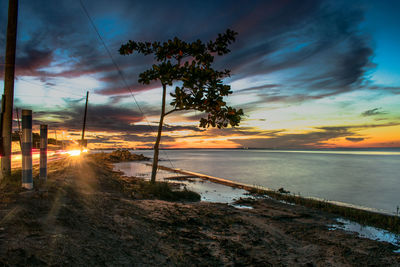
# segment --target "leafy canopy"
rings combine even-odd
[[[170,103],[173,109],[165,113],[165,116],[173,112],[183,110],[197,110],[208,114],[207,118],[200,119],[200,127],[207,127],[211,126],[221,128],[229,125],[234,126],[239,125],[243,113],[242,109],[236,109],[229,106],[222,98],[232,93],[230,86],[223,84],[222,79],[230,76],[230,70],[217,71],[211,66],[214,61],[215,56],[221,56],[230,52],[228,45],[235,41],[236,32],[228,29],[224,34],[219,34],[215,41],[211,41],[204,43],[199,40],[189,43],[176,38],[163,43],[157,42],[140,42],[130,41],[119,48],[120,55],[127,55],[132,54],[136,51],[141,54],[148,55],[154,54],[154,58],[160,64],[154,64],[151,69],[145,71],[139,75],[139,82],[145,84],[159,80],[163,86],[172,86],[174,82],[180,82],[171,95],[174,100]]]

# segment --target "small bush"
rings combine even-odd
[[[163,200],[172,201],[177,201],[181,200],[188,201],[199,201],[201,197],[198,193],[185,189],[181,191],[176,191],[172,190],[170,185],[165,182],[159,182],[153,183],[147,182],[143,182],[140,184],[139,193],[145,198],[155,198]]]

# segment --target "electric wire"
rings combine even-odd
[[[129,90],[130,94],[134,100],[135,103],[143,117],[147,123],[152,132],[155,133],[155,131],[148,120],[139,104],[132,90],[129,86],[123,74],[123,73],[114,59],[104,40],[101,35],[96,26],[84,4],[82,0],[79,0],[81,6],[89,21],[97,35],[101,43],[106,51],[112,62],[122,80],[122,81],[127,89]],[[168,160],[173,169],[174,167],[166,151],[162,150],[161,150],[163,154],[164,153]]]

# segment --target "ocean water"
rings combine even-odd
[[[304,151],[254,150],[163,150],[160,154],[160,165],[188,170],[253,185],[261,185],[275,190],[281,188],[300,195],[347,203],[359,206],[367,207],[391,213],[397,213],[397,206],[400,206],[400,150],[354,151],[349,150],[341,151]],[[153,151],[149,150],[132,151],[152,158]]]
[[[185,180],[180,180],[170,179],[173,177],[184,177],[184,175],[163,170],[158,170],[157,175],[157,181],[176,182],[180,184],[187,189],[199,193],[201,197],[201,201],[224,203],[230,204],[240,208],[240,205],[234,205],[235,201],[241,198],[248,198],[249,196],[247,190],[239,189],[215,183],[198,178],[192,178]],[[145,162],[120,162],[118,163],[114,163],[114,170],[123,172],[127,176],[139,177],[150,181],[152,167]]]

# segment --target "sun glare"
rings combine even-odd
[[[66,152],[71,156],[79,156],[81,154],[81,150],[71,150]]]

